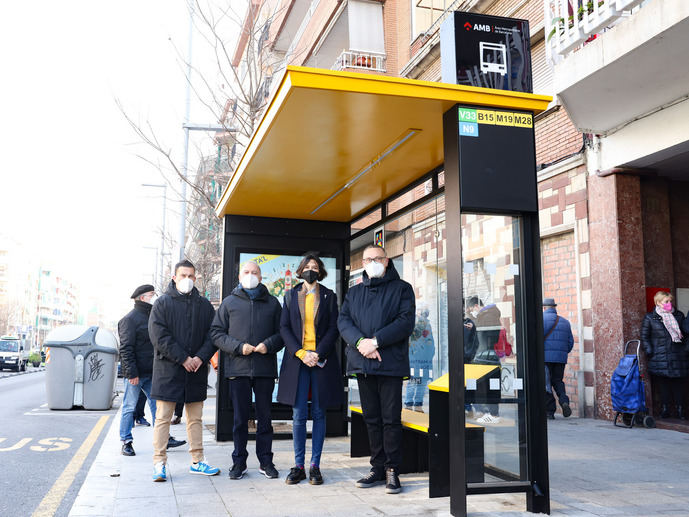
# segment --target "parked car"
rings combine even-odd
[[[26,370],[26,366],[28,362],[29,352],[25,348],[24,344],[18,337],[12,336],[2,336],[0,339],[0,370],[5,369],[10,369],[18,372]]]

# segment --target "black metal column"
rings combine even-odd
[[[449,428],[450,490],[450,513],[456,517],[466,517],[465,423],[464,398],[464,374],[463,311],[462,302],[463,298],[461,244],[460,186],[459,167],[459,137],[457,111],[454,107],[445,113],[443,119],[445,140],[444,145],[445,180],[445,211],[447,234],[446,238],[447,260],[448,332],[449,398]]]

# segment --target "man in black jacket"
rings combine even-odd
[[[214,345],[225,353],[224,372],[229,381],[233,412],[233,430],[234,450],[232,454],[233,465],[229,473],[230,479],[241,479],[247,471],[247,457],[248,423],[252,389],[254,394],[257,421],[256,436],[256,452],[260,466],[259,471],[269,478],[277,478],[279,474],[273,463],[272,443],[273,433],[271,418],[272,395],[277,375],[277,354],[284,346],[280,331],[281,305],[261,282],[262,278],[259,266],[253,262],[247,262],[240,269],[239,279],[240,283],[222,303],[213,321],[211,332]]]
[[[134,425],[134,419],[140,395],[148,398],[153,422],[156,416],[156,403],[151,397],[151,386],[153,363],[153,350],[148,330],[148,321],[152,306],[151,302],[155,294],[153,285],[146,284],[138,287],[130,297],[135,300],[134,309],[121,319],[118,324],[118,331],[120,343],[120,358],[124,380],[124,392],[120,425],[120,436],[122,443],[122,454],[126,456],[134,456],[132,429]],[[170,437],[167,448],[176,447],[187,443]]]
[[[415,321],[415,298],[412,286],[400,278],[393,264],[387,257],[384,247],[371,245],[364,250],[362,263],[365,270],[362,283],[350,288],[344,300],[338,321],[338,328],[346,344],[347,374],[356,374],[363,414],[367,427],[371,452],[370,462],[372,466],[370,473],[356,483],[357,487],[366,488],[385,482],[387,493],[399,493],[401,489],[398,472],[401,461],[402,431],[401,419],[403,378],[409,376],[409,337],[413,332]]]
[[[184,402],[186,410],[186,427],[192,461],[189,473],[211,476],[219,474],[219,469],[208,464],[204,458],[202,435],[202,421],[203,403],[207,395],[208,363],[214,352],[209,331],[215,312],[209,301],[200,295],[194,284],[196,278],[194,265],[187,259],[175,265],[175,274],[165,293],[154,303],[149,322],[149,331],[155,351],[151,395],[157,402],[157,417],[154,424],[153,440],[154,450],[154,481],[167,481],[166,444],[169,438],[169,427],[177,402]]]

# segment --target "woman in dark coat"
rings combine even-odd
[[[339,333],[337,329],[338,309],[335,293],[319,283],[327,274],[323,263],[315,253],[309,253],[302,260],[296,272],[302,282],[286,293],[281,319],[280,331],[285,344],[285,351],[281,366],[278,391],[278,401],[293,407],[293,440],[295,452],[295,465],[287,476],[286,484],[295,484],[306,478],[304,466],[305,459],[306,423],[308,412],[308,397],[311,392],[311,412],[313,421],[312,438],[312,452],[309,476],[310,484],[322,484],[322,476],[320,472],[320,458],[325,437],[325,408],[341,405],[343,393],[342,376],[336,349]]]
[[[645,315],[642,325],[641,339],[648,361],[648,370],[654,377],[654,385],[658,386],[660,390],[662,408],[660,418],[667,418],[671,416],[670,407],[672,398],[676,404],[677,418],[687,419],[683,406],[683,390],[685,379],[689,374],[689,355],[683,338],[682,329],[687,330],[683,313],[672,306],[673,298],[669,292],[659,291],[654,298],[656,306],[653,311]]]

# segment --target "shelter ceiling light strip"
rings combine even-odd
[[[385,149],[378,157],[373,160],[360,171],[344,185],[335,192],[311,212],[311,216],[319,210],[335,198],[341,193],[353,185],[364,175],[412,137],[422,131],[421,129],[409,129],[405,134]]]

